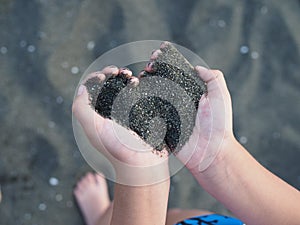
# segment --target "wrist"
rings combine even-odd
[[[168,181],[170,178],[169,170],[168,159],[163,160],[165,161],[156,162],[156,164],[147,165],[143,166],[134,166],[126,164],[120,163],[118,165],[114,165],[114,167],[116,175],[116,183],[119,183],[124,185],[133,186],[144,186],[156,184],[162,182]]]
[[[196,167],[190,168],[189,169],[191,173],[195,176],[201,175],[202,176],[209,176],[213,175],[216,171],[221,170],[223,170],[225,166],[229,163],[231,157],[235,155],[235,151],[237,146],[240,145],[233,135],[230,135],[222,140],[221,144],[218,146],[214,146],[212,147],[216,149],[208,149],[205,151],[209,152],[213,152],[216,154],[211,154],[211,158],[201,159],[204,161],[199,162],[199,163]]]
[[[219,153],[215,159],[207,169],[203,171],[195,170],[191,172],[195,178],[204,189],[212,195],[219,199],[221,202],[221,196],[216,196],[216,193],[222,193],[227,191],[231,189],[231,187],[236,181],[241,179],[240,171],[245,167],[244,163],[246,158],[244,157],[248,157],[248,154],[245,154],[246,152],[240,144],[234,137],[223,144],[222,148]]]

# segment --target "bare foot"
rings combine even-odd
[[[98,174],[94,174],[89,172],[78,182],[74,190],[74,194],[78,204],[84,217],[85,221],[87,225],[95,225],[110,206],[111,202],[109,198],[107,184],[105,179],[103,175]]]

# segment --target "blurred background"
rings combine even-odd
[[[300,0],[283,1],[275,0],[180,0],[176,1],[116,0],[27,0],[0,0],[0,182],[2,193],[2,201],[0,205],[0,224],[28,224],[35,225],[68,224],[79,225],[83,223],[72,195],[73,186],[84,173],[92,170],[82,157],[76,145],[73,135],[71,119],[71,105],[75,89],[85,69],[99,56],[108,50],[122,44],[134,41],[151,39],[168,40],[184,46],[201,56],[211,68],[219,68],[224,72],[233,101],[235,135],[242,144],[266,167],[296,188],[300,189],[300,45]],[[222,213],[229,213],[225,208],[201,189],[186,170],[181,170],[172,180],[169,207],[196,208],[207,209]]]

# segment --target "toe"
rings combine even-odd
[[[97,184],[101,186],[108,184],[107,183],[105,177],[102,173],[95,173],[94,176],[94,178]]]
[[[79,189],[82,189],[86,186],[93,181],[93,176],[89,171],[85,176],[81,178],[77,185]]]
[[[94,174],[90,172],[88,172],[87,175],[86,174],[84,181],[85,179],[85,183],[90,183],[94,182]]]
[[[86,184],[86,180],[85,179],[81,179],[77,184],[76,189],[79,191],[81,191],[85,189]]]
[[[82,193],[83,189],[83,184],[82,186],[81,181],[78,181],[78,182],[75,187],[73,191],[73,193],[76,195],[80,195],[78,194]]]
[[[105,201],[110,202],[108,190],[108,187],[107,182],[104,175],[100,173],[97,173],[93,176],[95,176],[96,183],[99,188],[99,190],[102,195],[102,200]]]

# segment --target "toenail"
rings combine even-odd
[[[195,68],[195,69],[199,70],[203,69],[208,71],[208,69],[206,67],[197,65]]]

